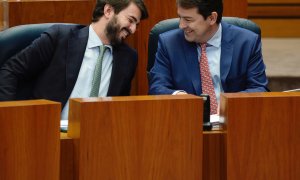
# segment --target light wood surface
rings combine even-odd
[[[148,83],[146,69],[147,69],[148,55],[148,39],[150,31],[154,25],[160,21],[165,19],[177,17],[176,2],[174,1],[149,0],[144,0],[146,5],[149,13],[149,17],[146,21],[141,21],[137,31],[132,40],[132,46],[137,49],[139,58],[137,71],[136,73],[135,86],[131,89],[133,90],[133,94],[144,95],[148,94]]]
[[[286,19],[282,18],[284,19],[251,19],[260,26],[262,31],[262,37],[300,37],[300,19]]]
[[[60,133],[60,148],[61,146],[60,155],[60,180],[73,180],[74,178],[74,155],[73,151],[74,151],[73,139],[67,136],[67,133]]]
[[[0,1],[0,32],[4,27],[4,2],[2,1]]]
[[[26,24],[59,22],[83,24],[89,24],[91,21],[91,14],[94,7],[95,2],[91,0],[40,0],[8,0],[8,4],[9,12],[7,21],[10,27],[18,25]]]
[[[300,178],[300,161],[298,160],[300,155],[300,120],[299,122],[300,113],[299,109],[300,105],[300,93],[282,93],[273,93],[223,94],[221,97],[221,114],[225,119],[227,130],[227,179],[232,180],[263,180],[267,179],[278,180],[295,180]]]
[[[226,180],[226,147],[225,143],[226,133],[225,131],[205,131],[207,132],[203,132],[203,163],[202,165],[203,169],[202,174],[203,172],[203,180]]]
[[[300,0],[248,0],[248,8],[247,10],[249,19],[253,20],[255,22],[261,27],[262,33],[262,37],[300,37],[300,27],[299,23],[300,19]]]
[[[225,141],[226,133],[223,131],[207,131],[203,133],[203,149],[202,178],[204,180],[221,180],[226,179],[226,160]],[[61,133],[61,146],[60,179],[63,180],[73,180],[74,174],[74,163],[73,158],[74,152],[73,143],[73,139],[69,138],[66,133]]]
[[[83,99],[73,99],[70,103],[70,111],[68,136],[79,142],[74,147],[78,162],[75,162],[75,178],[79,177],[80,180],[91,179],[123,179],[138,180],[142,179],[146,180],[185,179],[202,179],[202,115],[203,103],[202,98],[190,95],[183,96],[148,96],[126,97]]]
[[[60,112],[61,108],[59,103],[43,100],[34,100],[30,101],[22,101],[0,102],[0,179],[3,180],[59,180],[59,157],[60,147],[59,140]]]
[[[300,5],[296,6],[297,5],[285,5],[277,6],[279,5],[271,6],[248,6],[248,10],[247,8],[249,18],[300,18]]]
[[[299,4],[300,2],[299,0],[248,0],[248,3],[251,4]]]

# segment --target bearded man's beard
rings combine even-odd
[[[122,43],[122,39],[119,37],[120,31],[120,25],[118,24],[118,20],[116,16],[114,16],[108,23],[105,29],[105,32],[107,37],[110,42],[111,45],[114,46]]]

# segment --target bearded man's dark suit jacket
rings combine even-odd
[[[83,59],[88,39],[89,27],[78,25],[54,25],[45,32],[29,46],[7,61],[0,69],[0,100],[14,100],[19,99],[18,93],[22,94],[20,99],[46,99],[61,102],[63,108],[69,97],[75,85]],[[134,75],[137,64],[137,52],[124,43],[113,48],[113,62],[111,78],[107,96],[113,96],[130,95],[131,81]],[[20,92],[25,85],[26,92]],[[31,85],[28,87],[27,82]]]

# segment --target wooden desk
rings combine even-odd
[[[266,93],[226,93],[221,95],[221,107],[220,114],[223,116],[227,131],[226,136],[226,158],[227,178],[230,180],[263,180],[267,179],[278,180],[298,180],[300,176],[300,163],[299,159],[300,155],[300,120],[299,122],[300,113],[299,109],[300,105],[300,92],[294,92],[287,93],[280,92],[270,92]]]
[[[202,137],[203,100],[200,96],[188,95],[177,96],[169,95],[160,95],[158,96],[138,96],[87,98],[76,98],[70,100],[70,108],[68,128],[68,136],[74,138],[75,166],[75,179],[83,180],[90,179],[110,179],[123,180],[127,179],[134,180],[146,179],[164,180],[166,179],[179,180],[187,179],[192,180],[198,180],[202,179],[202,154],[203,148]]]
[[[74,151],[73,144],[73,140],[67,136],[67,133],[61,133],[60,136],[60,148],[61,146],[60,155],[60,180],[73,180],[74,176],[74,163],[73,156],[74,156],[73,149]]]
[[[225,141],[225,137],[226,133],[223,131],[215,131],[209,132],[203,132],[203,171],[202,169],[203,175],[203,180],[221,180],[226,179],[226,160]],[[63,180],[73,180],[74,166],[73,157],[74,153],[73,152],[73,140],[68,137],[66,133],[61,133],[61,146],[60,179]]]
[[[205,131],[207,132],[203,132],[203,164],[202,162],[203,171],[202,169],[203,175],[203,180],[225,180],[226,178],[226,148],[225,144],[226,132],[224,131]]]
[[[61,107],[59,103],[46,100],[28,100],[26,101],[12,101],[0,102],[0,180],[37,180],[41,179],[46,180],[59,180],[59,151],[60,145],[58,128],[59,130],[60,115]]]

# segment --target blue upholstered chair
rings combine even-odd
[[[33,40],[40,36],[41,33],[43,32],[52,25],[54,24],[52,23],[45,23],[41,24],[33,24],[21,25],[9,28],[5,30],[0,32],[0,66],[8,59],[30,44]]]

